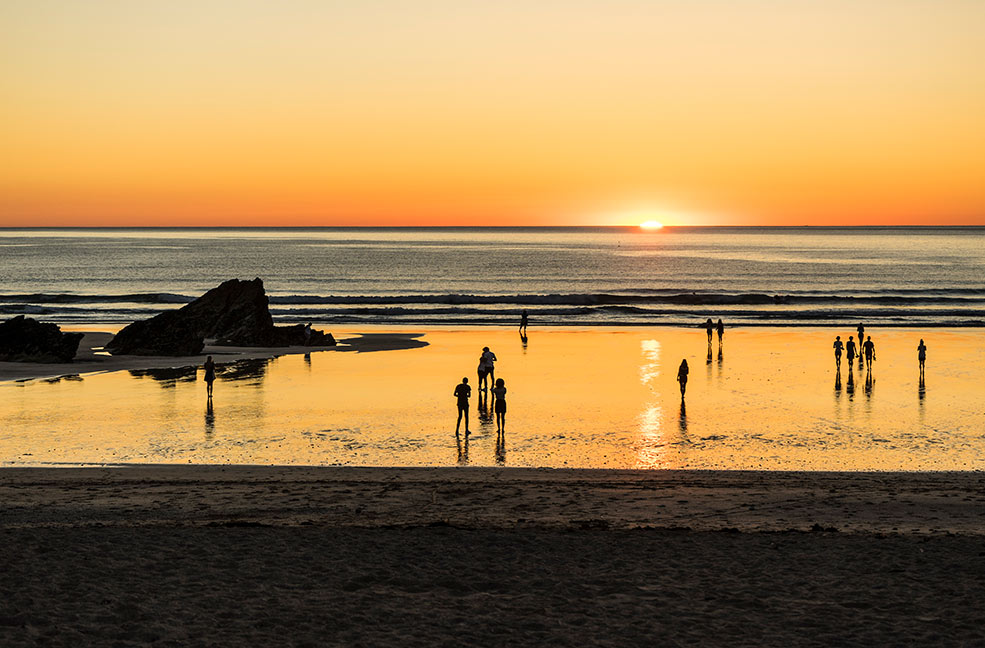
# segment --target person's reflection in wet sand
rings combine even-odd
[[[867,368],[865,382],[865,392],[866,396],[871,396],[874,384],[874,380],[871,368],[871,364],[867,364]]]
[[[834,388],[837,395],[841,395],[840,394],[842,387],[842,381],[841,376],[840,365],[836,370],[835,384]]]
[[[719,372],[720,375],[724,357],[723,350],[721,347],[719,347],[717,356],[717,360]]]
[[[849,364],[849,369],[846,387],[846,392],[850,397],[854,394],[855,388],[854,379],[853,368],[851,364]]]
[[[212,399],[208,397],[204,420],[206,437],[211,437],[215,430],[215,419]]]
[[[489,407],[489,399],[486,392],[481,390],[478,392],[477,411],[477,415],[480,427],[485,427],[492,424],[493,420]]]
[[[466,433],[464,437],[464,443],[462,436],[457,433],[456,432],[457,455],[457,459],[458,465],[467,466],[469,462],[468,452],[469,454],[469,437]]]
[[[687,426],[686,407],[685,403],[682,398],[680,407],[679,420],[679,427],[682,437],[686,438],[687,434]]]
[[[303,358],[306,366],[309,371],[311,370],[312,365],[311,356],[310,352],[304,354]]]
[[[495,463],[500,466],[506,466],[505,432],[501,430],[497,435],[495,450]]]
[[[521,332],[520,336],[521,344],[523,352],[526,353],[527,348],[528,344],[528,336]]]

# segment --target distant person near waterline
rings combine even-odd
[[[927,348],[925,344],[923,339],[920,339],[917,349],[918,350],[918,354],[919,370],[921,379],[923,378],[925,367],[926,354]]]
[[[848,364],[851,366],[858,352],[856,344],[851,335],[850,335],[847,342],[845,346],[846,355]]]
[[[841,359],[842,353],[844,346],[840,338],[840,336],[836,336],[836,339],[833,344],[834,352],[836,363],[836,367],[840,369]]]
[[[468,377],[463,377],[462,382],[456,386],[453,395],[457,397],[457,402],[458,416],[456,426],[456,437],[459,433],[459,429],[463,419],[465,423],[465,431],[466,437],[469,433],[469,424],[468,417],[469,399],[471,395],[471,388],[468,384]]]
[[[496,380],[495,385],[491,391],[494,399],[494,405],[493,409],[495,414],[498,432],[505,432],[505,418],[507,407],[505,398],[507,391],[504,380],[501,378]]]
[[[718,319],[716,329],[717,327],[717,333],[718,337],[719,347],[721,347],[723,341],[724,329],[725,328],[722,319]]]
[[[525,337],[528,323],[528,314],[527,310],[523,310],[521,314],[520,324],[519,329],[520,334]]]
[[[680,385],[681,396],[683,401],[684,399],[688,377],[689,369],[686,359],[683,359],[679,367],[677,378]]]
[[[706,329],[708,344],[710,348],[712,341],[712,337],[714,326],[711,318],[708,318],[705,324],[705,329]]]
[[[864,362],[863,357],[863,349],[865,337],[864,336],[864,325],[860,322],[857,328],[858,337],[859,353],[858,352],[859,365],[862,366]]]
[[[871,370],[871,364],[876,358],[874,350],[875,350],[875,346],[871,339],[869,335],[863,345],[863,350],[866,362],[869,366],[869,370]]]
[[[216,371],[215,364],[211,355],[207,357],[207,358],[204,364],[204,378],[207,388],[207,396],[210,400],[213,395],[213,384],[216,378]]]
[[[494,384],[495,380],[494,370],[495,368],[495,362],[497,358],[494,353],[490,351],[489,347],[484,347],[481,356],[485,363],[489,384]],[[485,389],[484,385],[483,389]]]

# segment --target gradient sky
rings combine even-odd
[[[985,224],[985,3],[980,0],[774,0],[444,1],[171,0],[167,2],[10,0],[0,4],[0,225],[483,225],[632,224],[652,219],[671,224]]]

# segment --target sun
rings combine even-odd
[[[644,230],[648,230],[653,231],[662,229],[664,227],[662,223],[654,220],[647,220],[647,221],[640,223],[639,227]]]

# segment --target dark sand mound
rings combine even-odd
[[[79,344],[83,337],[83,333],[63,333],[57,325],[39,322],[21,315],[0,324],[0,361],[50,363],[71,362],[76,354]]]
[[[314,330],[307,331],[303,325],[274,327],[262,280],[257,278],[251,281],[232,279],[209,291],[204,295],[179,309],[162,313],[150,319],[134,323],[121,330],[105,347],[115,354],[174,356],[197,356],[204,347],[206,338],[215,339],[218,346],[259,347],[308,346],[335,346],[335,341],[331,334]]]

